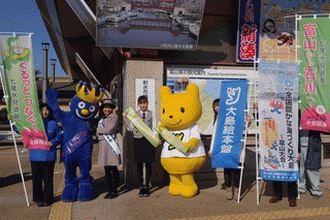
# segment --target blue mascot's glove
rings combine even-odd
[[[49,104],[49,105],[52,109],[54,112],[55,108],[59,107],[58,106],[58,103],[57,99],[58,91],[57,91],[53,88],[51,88],[47,90],[46,93],[47,100]]]
[[[47,99],[49,103],[51,103],[56,100],[57,100],[57,98],[58,92],[53,88],[49,88],[51,89],[47,89],[46,94]]]

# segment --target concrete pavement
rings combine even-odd
[[[242,200],[238,205],[234,200],[228,201],[225,196],[226,192],[222,172],[210,173],[199,173],[194,176],[201,192],[193,198],[184,198],[180,196],[172,196],[168,194],[168,185],[162,185],[152,186],[150,196],[146,198],[141,198],[137,195],[139,190],[134,188],[128,188],[122,185],[119,196],[114,199],[103,199],[107,191],[103,168],[96,166],[97,156],[96,146],[93,157],[94,166],[91,173],[94,178],[94,195],[92,201],[84,202],[64,203],[60,201],[60,196],[64,186],[64,165],[57,162],[55,166],[54,185],[56,202],[50,207],[38,207],[32,201],[32,184],[28,152],[20,153],[30,205],[27,207],[16,158],[13,146],[0,146],[0,219],[98,219],[112,219],[116,220],[129,219],[135,220],[154,219],[197,219],[206,219],[210,220],[221,219],[330,219],[330,168],[328,161],[324,161],[324,166],[321,170],[321,188],[324,192],[323,196],[318,200],[313,199],[309,193],[300,196],[297,207],[289,207],[286,195],[283,200],[275,204],[270,204],[269,200],[273,194],[271,182],[259,181],[260,202],[257,206],[257,190],[255,176],[255,170],[249,168],[247,164],[243,179]],[[20,144],[19,151],[23,149]]]
[[[30,206],[28,207],[26,201],[16,156],[14,146],[1,143],[0,146],[0,219],[36,219],[47,219],[50,211],[53,207],[45,207],[41,208],[37,207],[36,203],[32,202],[32,182],[31,169],[28,150],[21,154],[23,147],[21,144],[18,149],[26,186]],[[60,182],[61,182],[64,171],[63,165],[57,162],[55,166],[54,183],[54,189],[56,191]]]

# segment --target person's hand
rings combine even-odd
[[[258,103],[253,103],[253,109],[254,109],[258,111]]]
[[[130,123],[127,117],[128,114],[127,111],[125,111],[122,113],[123,119],[125,122],[128,129],[130,129]]]
[[[47,145],[51,147],[53,146],[52,142],[49,141],[45,143],[47,144]]]
[[[301,153],[298,153],[298,162],[301,158]]]
[[[208,155],[211,157],[209,158],[213,158],[213,157],[212,153],[208,153]]]
[[[250,115],[246,115],[246,122],[250,122],[252,119],[252,118]]]

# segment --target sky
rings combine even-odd
[[[34,65],[36,70],[40,70],[42,77],[43,69],[43,54],[42,47],[41,43],[50,43],[48,54],[48,59],[52,59],[57,59],[55,67],[55,72],[56,76],[67,76],[61,67],[57,56],[45,26],[43,20],[39,11],[35,0],[0,0],[0,32],[16,32],[33,33],[32,38],[32,49],[34,61]],[[51,65],[49,60],[48,61],[48,76],[51,76]]]

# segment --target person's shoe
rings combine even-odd
[[[319,199],[320,199],[322,195],[314,195],[316,194],[312,195],[314,199],[318,200]]]
[[[290,207],[294,207],[298,205],[297,204],[296,199],[289,199],[289,205]]]
[[[109,191],[104,197],[104,199],[109,199],[111,197],[112,191]]]
[[[227,200],[232,200],[233,198],[233,194],[232,187],[227,187],[227,193],[226,194]]]
[[[46,207],[53,205],[51,204],[53,203],[43,202],[43,206]]]
[[[43,207],[44,205],[44,203],[42,202],[38,202],[37,205],[39,207]]]
[[[306,191],[304,191],[300,190],[299,193],[300,194],[306,194]]]
[[[233,197],[235,201],[238,201],[238,196],[239,188],[234,187],[234,196]]]
[[[143,197],[144,195],[145,190],[144,187],[140,187],[140,190],[138,195],[139,197]]]
[[[146,186],[144,188],[145,192],[144,190],[144,195],[142,196],[147,197],[150,195],[149,188],[150,187]]]
[[[111,192],[110,199],[116,198],[118,196],[118,192],[119,191],[115,190]]]
[[[271,203],[276,203],[281,200],[282,200],[282,198],[274,196],[275,197],[273,197],[268,201]]]

